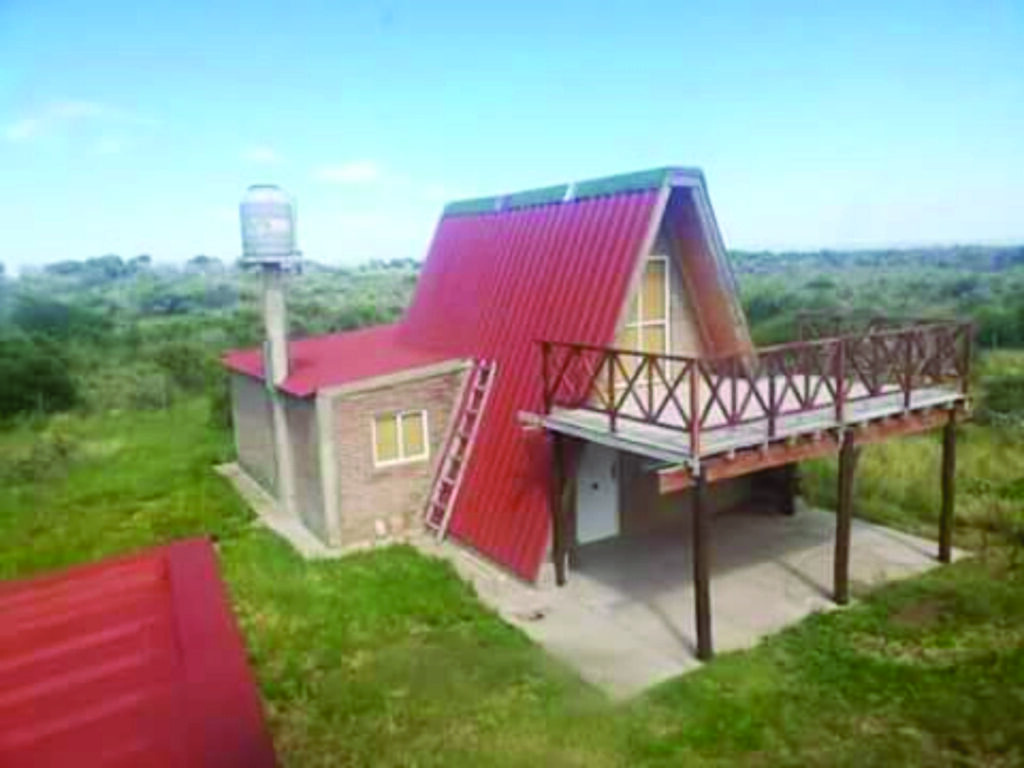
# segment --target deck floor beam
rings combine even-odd
[[[835,454],[840,450],[841,440],[836,430],[828,430],[755,447],[729,454],[705,458],[701,464],[707,469],[707,481],[712,483],[762,470]],[[950,410],[935,408],[856,424],[850,426],[855,444],[861,446],[932,430],[945,425],[950,417]],[[674,466],[658,471],[659,492],[664,495],[684,490],[693,485],[693,475],[686,466]]]

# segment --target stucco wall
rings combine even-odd
[[[658,490],[656,473],[642,471],[643,465],[650,460],[630,454],[621,454],[620,470],[622,479],[620,486],[620,515],[621,529],[624,534],[639,533],[671,528],[686,520],[692,505],[693,494],[691,489],[671,494],[661,495]],[[722,512],[739,505],[753,502],[755,498],[755,485],[751,476],[743,476],[711,484],[708,489],[708,498],[713,512]]]
[[[233,374],[231,378],[232,412],[238,461],[241,467],[268,492],[276,495],[276,467],[270,398],[262,382],[240,374]]]
[[[413,526],[418,526],[434,474],[465,372],[461,370],[376,389],[338,396],[334,404],[334,426],[336,447],[339,529],[342,546],[351,546],[374,540],[378,521],[390,536],[401,536]],[[382,467],[374,467],[371,423],[375,414],[424,408],[427,412],[429,459]]]
[[[315,400],[285,397],[285,412],[292,449],[292,457],[295,480],[295,499],[296,511],[309,529],[325,542],[328,538],[327,534],[320,473],[318,433],[317,428]]]

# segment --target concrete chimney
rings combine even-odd
[[[262,272],[263,286],[263,312],[265,328],[264,368],[267,381],[277,386],[284,382],[289,372],[288,339],[288,325],[284,286],[284,276],[282,268],[264,267]]]
[[[242,265],[260,269],[262,281],[262,304],[265,331],[264,352],[264,373],[271,405],[278,484],[277,492],[279,504],[286,515],[297,515],[295,472],[286,406],[286,395],[280,388],[287,378],[289,371],[287,311],[285,297],[285,277],[288,270],[297,267],[301,254],[296,248],[294,206],[290,197],[275,185],[253,185],[247,190],[240,205],[240,213],[243,247]]]

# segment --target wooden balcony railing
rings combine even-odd
[[[689,434],[690,454],[699,455],[701,434],[761,422],[769,439],[777,437],[779,419],[804,413],[830,413],[836,424],[846,423],[849,406],[871,398],[887,397],[905,410],[912,409],[914,393],[939,387],[953,395],[966,394],[970,375],[972,325],[961,322],[921,322],[906,328],[868,331],[862,334],[800,341],[758,349],[754,354],[717,357],[695,357],[655,354],[581,344],[541,341],[544,411],[549,414],[556,408],[581,409],[605,415],[609,431],[617,431],[620,421],[642,423]]]
[[[886,330],[908,330],[917,326],[941,323],[933,318],[909,317],[897,317],[859,312],[813,311],[797,313],[795,319],[796,340],[803,341],[875,333]]]

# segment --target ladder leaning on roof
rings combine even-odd
[[[467,464],[475,443],[479,428],[496,373],[496,365],[493,361],[477,360],[474,365],[470,375],[438,466],[425,512],[426,527],[435,532],[439,541],[445,537]]]

